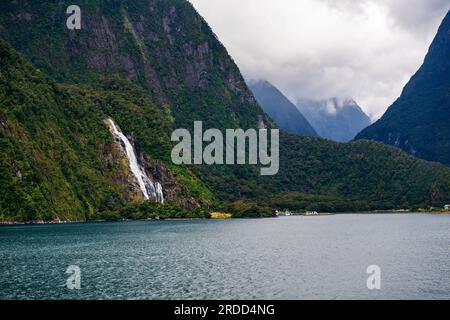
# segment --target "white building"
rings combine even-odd
[[[450,204],[448,204],[444,206],[445,211],[446,210],[450,210]]]

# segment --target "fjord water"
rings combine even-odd
[[[352,214],[321,217],[290,217],[254,220],[230,220],[154,221],[18,226],[0,227],[0,299],[315,299],[319,298],[328,299],[450,299],[450,215],[385,215]],[[78,265],[81,269],[81,290],[67,290],[65,271],[69,265]],[[381,269],[381,290],[368,290],[366,284],[367,277],[366,270],[369,265],[378,265]]]

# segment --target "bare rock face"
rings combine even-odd
[[[153,159],[143,152],[142,152],[137,139],[133,136],[129,136],[129,138],[136,151],[138,158],[138,160],[148,176],[152,181],[159,182],[162,186],[165,202],[174,203],[189,211],[200,207],[201,206],[196,199],[188,196],[188,194],[183,186],[179,184],[171,172],[164,163],[164,162]]]
[[[4,116],[3,117],[1,110],[0,113],[0,126],[3,126],[1,127],[7,128],[6,120]]]
[[[171,105],[177,127],[189,127],[194,120],[208,120],[216,128],[231,127],[254,128],[258,127],[258,116],[266,118],[264,122],[273,124],[261,109],[246,85],[237,66],[207,24],[188,1],[151,0],[145,1],[115,1],[99,0],[92,4],[80,5],[82,12],[81,30],[70,30],[64,28],[66,16],[64,5],[55,6],[45,2],[35,6],[27,6],[27,12],[23,13],[23,6],[11,4],[0,5],[2,15],[0,36],[4,37],[25,54],[28,59],[55,79],[67,82],[95,84],[100,80],[118,76],[128,80],[133,80],[148,90],[156,103]],[[41,25],[46,27],[47,32],[34,32]],[[21,21],[20,31],[15,27],[17,18]],[[34,37],[23,37],[28,33],[32,33]],[[39,12],[47,12],[43,17]],[[46,36],[48,32],[52,33],[51,37]],[[216,112],[211,112],[212,107]]]
[[[140,154],[140,161],[145,169],[150,178],[161,183],[163,190],[165,201],[175,203],[183,208],[188,210],[192,210],[200,207],[200,205],[194,198],[186,196],[186,192],[184,191],[182,186],[177,182],[173,175],[168,169],[163,162],[150,159],[149,157],[144,154]]]

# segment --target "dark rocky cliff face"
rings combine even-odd
[[[360,133],[355,139],[366,139],[377,140],[398,147],[415,156],[429,160],[438,161],[450,166],[450,32],[450,11],[443,21],[429,49],[422,66],[406,85],[400,97],[386,112],[380,120]]]
[[[86,2],[80,4],[82,15],[82,30],[70,30],[66,28],[66,8],[72,3],[68,1],[36,1],[19,0],[2,2],[0,6],[0,36],[4,37],[36,65],[58,81],[95,84],[99,80],[118,75],[123,78],[137,82],[147,89],[159,104],[169,104],[173,111],[176,127],[191,127],[193,120],[203,120],[211,127],[256,127],[260,116],[265,117],[245,83],[237,67],[205,22],[196,12],[189,2],[182,0],[122,0]],[[213,107],[215,112],[210,112]]]

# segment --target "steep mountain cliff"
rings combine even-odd
[[[262,177],[257,166],[243,165],[219,165],[175,166],[170,159],[171,146],[170,136],[174,128],[192,128],[194,120],[202,120],[205,128],[255,128],[259,126],[275,126],[270,118],[264,113],[247,87],[237,67],[207,25],[188,2],[183,0],[105,0],[81,2],[82,30],[67,30],[66,25],[66,8],[73,3],[66,1],[17,0],[0,2],[0,37],[6,38],[21,55],[4,42],[1,43],[0,76],[0,219],[7,220],[67,219],[74,220],[103,217],[104,212],[118,217],[195,216],[204,215],[197,208],[215,206],[232,210],[239,215],[272,214],[267,209],[261,210],[260,205],[276,208],[286,207],[332,211],[411,207],[445,204],[450,202],[450,169],[414,158],[395,148],[378,143],[365,141],[342,144],[322,139],[282,133],[280,137],[280,171],[277,175]],[[155,205],[156,198],[145,202],[136,174],[141,168],[152,182],[162,184],[165,205]],[[131,145],[137,159],[131,161],[124,151],[124,139],[106,124],[111,118]],[[130,170],[132,161],[139,170]]]
[[[353,99],[343,99],[334,98],[322,101],[304,100],[298,100],[296,105],[312,125],[320,136],[329,139],[340,142],[346,142],[351,140],[363,129],[371,124],[370,118],[366,115]]]
[[[5,42],[0,41],[0,220],[82,220],[99,217],[98,213],[125,208],[127,204],[145,200],[137,181],[130,170],[129,162],[120,142],[115,140],[106,123],[105,119],[114,119],[119,125],[129,129],[129,140],[133,142],[138,161],[150,179],[162,185],[166,201],[174,203],[192,210],[208,199],[207,192],[196,200],[194,196],[176,177],[178,170],[170,170],[159,158],[164,159],[170,151],[169,135],[170,117],[152,103],[142,89],[126,82],[116,81],[105,83],[102,89],[94,90],[65,85],[59,85],[29,64]],[[208,190],[192,176],[190,181],[200,189]],[[188,171],[180,174],[189,175]]]
[[[316,132],[313,128],[301,113],[278,89],[268,82],[263,80],[259,80],[257,81],[249,81],[249,87],[262,108],[274,121],[280,128],[288,132],[306,136],[318,136]]]
[[[444,19],[430,47],[423,64],[405,87],[400,97],[388,109],[381,119],[360,133],[355,139],[364,139],[377,140],[398,147],[415,156],[429,160],[438,161],[450,166],[450,32],[450,11]]]
[[[80,3],[81,15],[81,30],[69,30],[66,26],[66,9],[74,2],[59,0],[46,1],[19,0],[0,2],[0,34],[22,53],[36,66],[58,81],[62,82],[95,84],[114,75],[138,83],[149,91],[159,105],[168,104],[172,108],[176,127],[190,127],[193,120],[202,120],[210,127],[222,128],[239,127],[256,127],[260,117],[265,117],[245,83],[237,67],[225,49],[189,2],[184,0],[118,0],[84,1]]]

